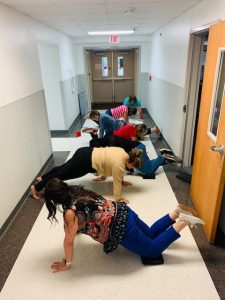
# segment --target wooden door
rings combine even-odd
[[[134,50],[125,50],[121,51],[117,50],[108,50],[106,51],[91,51],[91,67],[92,89],[93,93],[92,98],[92,103],[96,106],[104,106],[110,108],[122,104],[124,98],[134,94],[135,78],[135,59]]]
[[[91,54],[91,62],[92,78],[93,100],[94,103],[112,103],[113,101],[113,93],[112,72],[112,53],[107,51],[92,51]]]
[[[113,54],[113,68],[114,90],[114,99],[115,103],[122,103],[125,98],[129,96],[134,94],[134,84],[135,80],[134,63],[135,61],[134,50],[129,50],[125,51],[114,51]]]
[[[225,103],[224,96],[225,74],[225,22],[221,22],[211,27],[209,33],[208,48],[205,67],[199,119],[196,145],[193,168],[193,172],[191,186],[191,198],[200,217],[205,220],[206,224],[204,229],[207,239],[210,243],[214,242],[220,210],[225,180],[225,169],[224,152],[223,148],[225,144]]]

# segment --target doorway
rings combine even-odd
[[[91,104],[92,109],[111,108],[120,105],[126,97],[132,95],[136,93],[137,71],[137,49],[131,49],[125,50],[119,49],[121,50],[88,50],[89,62],[89,72],[88,70],[89,78],[89,89]]]
[[[189,57],[188,78],[187,100],[186,105],[184,105],[183,109],[186,114],[186,121],[184,133],[183,150],[182,156],[183,162],[183,166],[182,171],[180,171],[177,177],[188,182],[191,182],[192,173],[192,169],[194,157],[196,140],[197,129],[198,125],[199,111],[201,100],[202,86],[204,75],[206,56],[208,44],[208,30],[204,30],[206,31],[191,34],[190,38]]]

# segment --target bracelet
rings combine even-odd
[[[65,262],[66,266],[70,266],[72,263],[72,261],[66,261],[66,264]]]
[[[63,259],[63,261],[65,264],[65,265],[69,267],[70,265],[71,267],[72,261],[68,261],[65,259]]]

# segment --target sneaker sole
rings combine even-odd
[[[161,154],[168,154],[173,155],[173,151],[169,149],[165,148],[163,148],[159,150]]]

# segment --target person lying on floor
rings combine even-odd
[[[107,114],[98,112],[99,111],[92,110],[84,117],[87,118],[88,118],[95,122],[99,125],[99,137],[103,137],[106,134],[111,134],[113,131],[118,129],[127,124],[125,121],[117,119],[115,119],[111,116]]]
[[[128,124],[124,126],[123,126],[118,129],[113,131],[113,135],[124,138],[131,141],[143,140],[145,136],[151,134],[151,133],[155,133],[160,134],[160,131],[158,127],[148,128],[147,127],[145,124],[137,124],[139,125],[133,124]]]
[[[113,108],[108,109],[105,113],[111,116],[115,119],[124,119],[124,121],[129,122],[129,117],[133,116],[137,113],[137,109],[135,108],[131,108],[125,105],[120,105],[120,106]]]
[[[63,242],[65,259],[62,261],[56,261],[52,263],[51,268],[54,272],[67,270],[72,266],[73,256],[74,240],[77,233],[82,233],[88,235],[95,240],[103,244],[103,251],[107,254],[115,250],[120,245],[132,252],[138,255],[151,258],[156,258],[175,241],[180,237],[180,231],[187,226],[193,226],[197,224],[204,224],[204,221],[196,216],[196,212],[192,209],[183,205],[179,205],[172,211],[159,219],[150,227],[140,219],[136,213],[123,202],[117,202],[106,199],[101,195],[99,195],[92,191],[87,190],[80,186],[74,187],[70,187],[64,182],[57,178],[53,178],[46,184],[45,191],[45,203],[48,210],[48,220],[52,221],[56,220],[56,212],[59,205],[63,211],[65,237]]]
[[[85,117],[90,119],[98,124],[99,124],[99,136],[101,139],[104,135],[111,134],[118,131],[124,127],[128,128],[133,127],[129,130],[132,130],[132,135],[134,131],[136,137],[136,135],[137,127],[138,126],[144,125],[145,131],[145,135],[155,132],[156,133],[160,133],[158,127],[148,128],[143,124],[138,125],[132,124],[126,124],[128,123],[122,120],[116,119],[105,113],[101,113],[97,111],[93,110],[88,113]],[[127,136],[127,130],[125,130]],[[124,132],[124,130],[121,131]]]
[[[33,198],[38,199],[42,198],[40,193],[45,187],[48,181],[56,176],[62,180],[67,180],[81,177],[89,173],[98,173],[104,176],[113,176],[113,188],[114,196],[115,200],[120,201],[129,201],[122,198],[121,194],[122,186],[128,186],[132,184],[123,180],[124,175],[126,169],[139,168],[143,162],[140,156],[142,154],[142,150],[134,149],[127,154],[122,148],[116,147],[96,148],[86,147],[82,147],[77,150],[71,159],[59,166],[55,167],[47,173],[38,178],[38,182],[34,185],[31,186],[31,190]]]
[[[144,144],[138,141],[131,141],[117,136],[111,135],[107,135],[103,138],[98,138],[90,141],[89,143],[91,147],[108,147],[106,146],[113,147],[118,147],[122,148],[128,153],[133,149],[139,149],[143,151],[140,157],[143,161],[142,165],[138,168],[137,169],[141,174],[146,176],[153,177],[155,172],[160,166],[165,165],[169,163],[181,163],[181,159],[180,159],[174,155],[173,154],[172,150],[168,149],[165,148],[160,150],[161,154],[156,158],[151,160],[147,154],[146,148]],[[104,178],[103,176],[102,181]]]

